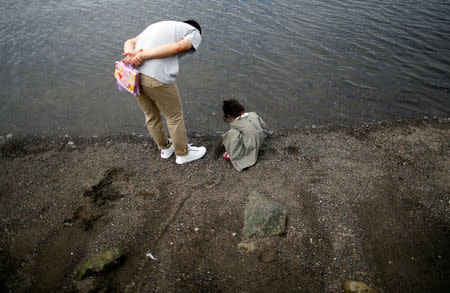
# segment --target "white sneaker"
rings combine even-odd
[[[174,152],[174,148],[172,143],[171,143],[170,147],[165,149],[161,149],[161,158],[166,159],[170,158]],[[169,137],[169,142],[172,142],[172,141]]]
[[[198,147],[192,146],[188,144],[189,153],[187,155],[183,156],[176,156],[176,163],[178,164],[182,164],[186,163],[199,159],[204,156],[206,152],[206,148],[202,146],[200,147]]]

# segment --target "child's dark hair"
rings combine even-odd
[[[222,110],[223,108],[223,117],[225,122],[230,122],[228,121],[233,120],[229,118],[236,118],[240,116],[241,114],[245,112],[245,108],[235,99],[229,99],[223,101],[223,105]]]
[[[201,28],[197,21],[193,20],[185,20],[184,23],[186,23],[194,27],[198,30],[200,34],[202,33]]]

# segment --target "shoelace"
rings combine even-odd
[[[191,144],[188,144],[188,150],[191,151],[191,150],[194,151],[199,151],[199,147],[192,146]]]

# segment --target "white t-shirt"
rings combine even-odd
[[[137,68],[140,73],[147,75],[165,84],[170,84],[174,83],[179,72],[179,68],[178,59],[185,55],[187,53],[193,53],[199,47],[201,40],[201,36],[198,30],[187,23],[175,21],[162,21],[149,25],[140,35],[139,33],[135,48],[137,50],[141,49],[146,50],[165,44],[177,42],[183,39],[188,39],[191,43],[194,49],[181,53],[177,55],[164,58],[146,60]]]

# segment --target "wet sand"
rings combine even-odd
[[[241,172],[235,171],[229,162],[222,159],[220,137],[192,135],[189,142],[207,147],[208,153],[201,160],[180,166],[173,159],[163,160],[150,137],[54,138],[1,138],[0,213],[0,291],[5,292],[198,292],[339,292],[343,282],[350,279],[362,281],[380,292],[440,292],[449,288],[450,156],[450,124],[448,120],[422,119],[371,125],[276,131],[268,136],[256,165]],[[246,196],[254,190],[282,204],[288,211],[286,236],[253,240],[255,248],[252,252],[237,247],[241,243]],[[80,281],[76,279],[77,268],[92,255],[114,246],[126,252],[122,263],[101,274],[92,276]],[[150,252],[157,260],[145,256]]]

